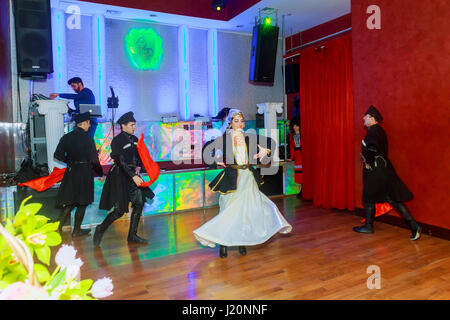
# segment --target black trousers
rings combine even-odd
[[[84,218],[87,205],[67,205],[69,206],[65,206],[59,220],[60,220],[60,225],[59,227],[61,231],[63,225],[67,220],[69,218],[72,211],[76,206],[77,208],[75,213],[74,222],[74,230],[79,230],[81,227],[82,222]]]
[[[404,203],[395,201],[389,198],[388,197],[387,201],[393,208],[399,212],[409,225],[411,229],[413,231],[417,230],[419,226]],[[375,214],[375,203],[370,203],[366,202],[364,203],[364,207],[366,218],[366,223],[371,224],[373,224],[373,222]]]
[[[133,180],[132,179],[128,186],[128,189],[129,195],[133,210],[132,215],[138,215],[140,216],[144,207],[145,201],[145,197],[143,192],[141,188],[137,187]],[[115,220],[120,218],[126,213],[124,212],[119,212],[118,210],[114,210],[110,215],[114,215]]]

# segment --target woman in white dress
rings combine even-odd
[[[195,238],[203,245],[213,247],[220,244],[220,258],[227,257],[227,246],[238,246],[241,254],[246,255],[246,246],[262,244],[278,232],[283,233],[289,233],[293,227],[288,223],[273,202],[258,189],[263,182],[259,170],[254,168],[254,164],[270,154],[270,144],[272,139],[243,132],[245,122],[242,112],[233,108],[229,114],[228,120],[230,127],[225,134],[214,141],[214,158],[217,165],[225,168],[209,185],[213,191],[220,193],[219,200],[220,211],[215,217],[197,229],[193,231]],[[269,147],[269,148],[261,147],[262,144]],[[226,146],[228,140],[228,150]]]

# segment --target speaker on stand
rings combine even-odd
[[[51,25],[51,13],[50,0],[13,0],[14,8],[15,30],[16,45],[18,72],[20,77],[32,79],[45,79],[48,74],[53,72],[52,40]]]

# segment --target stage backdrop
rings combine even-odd
[[[162,114],[179,114],[179,104],[178,27],[158,24],[142,21],[132,21],[113,19],[105,19],[105,72],[107,89],[103,97],[110,96],[109,86],[113,86],[115,92],[119,97],[118,115],[132,109],[140,121],[160,121]],[[217,87],[218,110],[226,106],[242,109],[249,119],[254,120],[257,109],[256,104],[264,102],[283,102],[283,95],[281,65],[281,39],[278,48],[274,86],[257,86],[249,83],[248,79],[252,34],[217,31],[218,89]],[[81,15],[81,29],[65,29],[65,71],[68,78],[61,82],[62,91],[72,92],[66,80],[77,75],[83,79],[85,86],[94,90],[97,79],[94,74],[93,51],[93,35],[96,31],[91,16]],[[208,115],[208,30],[189,28],[189,60],[190,114]],[[141,70],[132,65],[125,48],[125,37],[133,29],[153,29],[162,40],[162,56],[159,66],[153,70]],[[55,91],[56,75],[52,73],[47,80],[34,82],[34,92],[47,95]],[[26,105],[30,85],[25,81],[21,81],[21,94]],[[106,116],[109,120],[111,115],[109,110]]]
[[[384,117],[383,126],[387,132],[389,143],[389,156],[399,175],[414,194],[414,199],[407,203],[416,219],[421,222],[450,229],[449,199],[450,181],[450,149],[448,145],[450,132],[450,84],[448,77],[450,62],[449,20],[450,4],[448,0],[413,1],[409,0],[376,0],[352,0],[354,96],[355,118],[355,162],[356,184],[355,196],[361,207],[362,180],[359,154],[365,131],[362,118],[368,107],[372,104],[378,108]],[[366,25],[366,21],[370,15],[365,12],[371,4],[378,4],[381,14],[381,29],[369,30]]]

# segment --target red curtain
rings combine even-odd
[[[303,159],[303,198],[308,199],[313,199],[313,204],[320,207],[354,210],[355,201],[354,196],[355,181],[354,146],[354,120],[351,34],[328,42],[317,47],[303,50],[300,56],[300,99],[301,121],[301,135]]]

